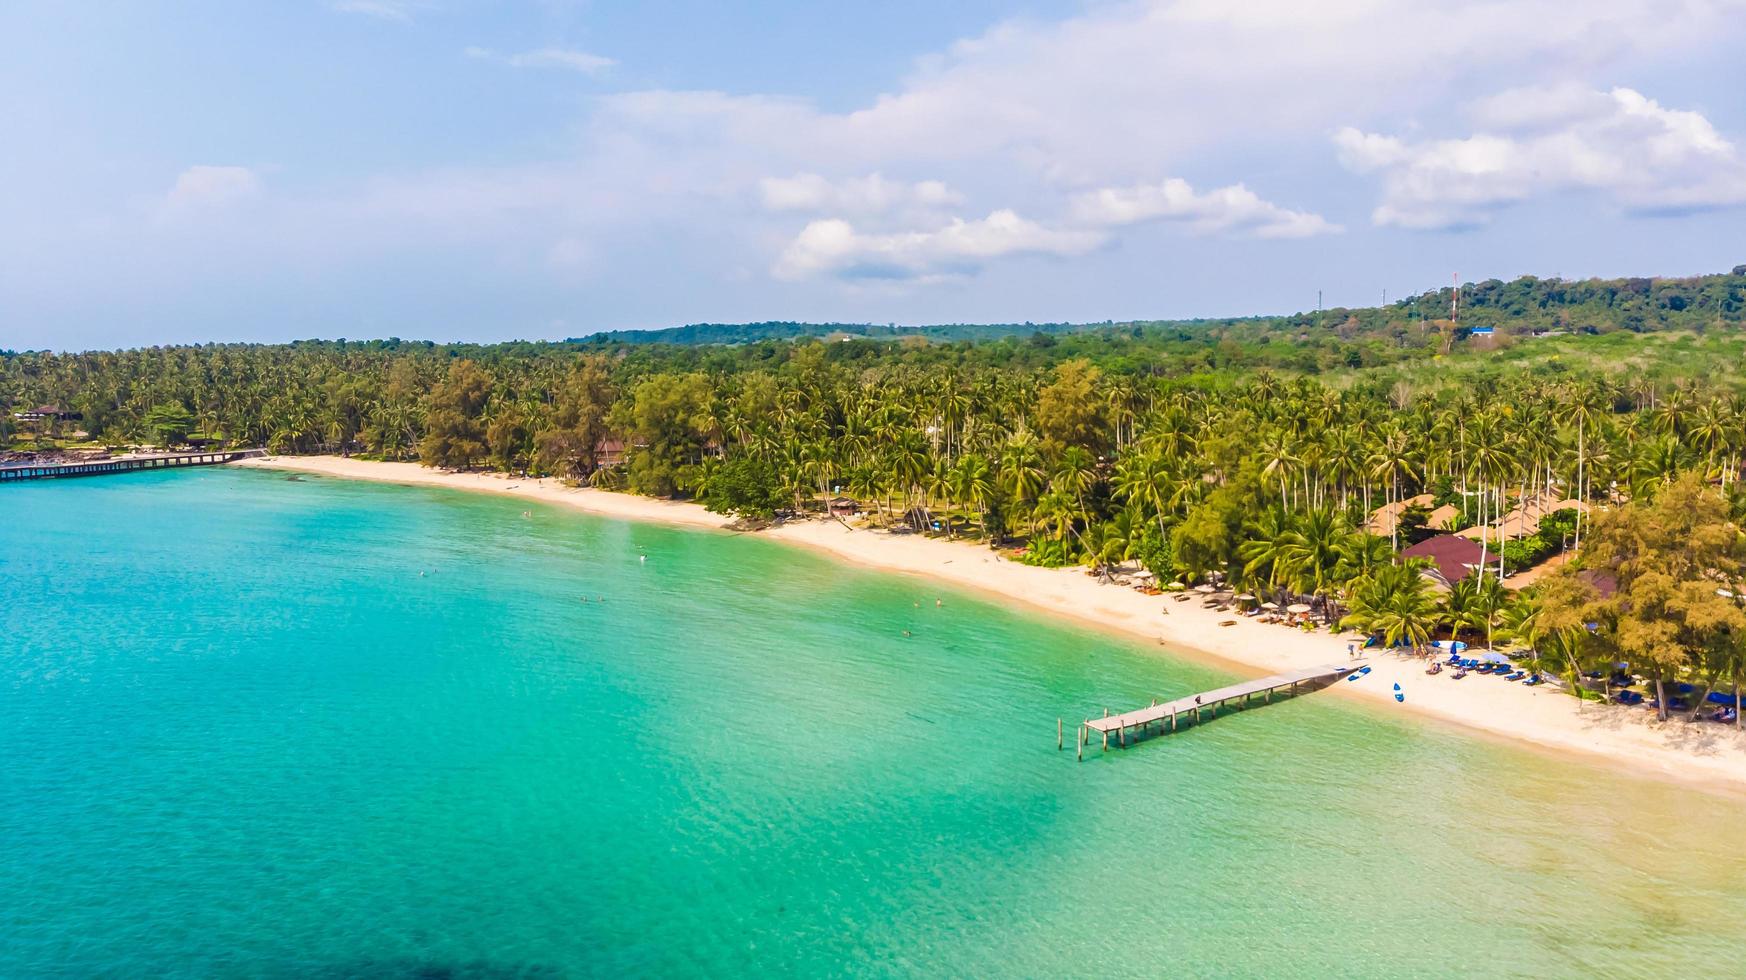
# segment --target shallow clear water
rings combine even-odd
[[[1054,746],[1054,722],[1218,684],[1217,672],[913,580],[863,572],[760,539],[613,522],[482,496],[221,469],[5,486],[0,504],[0,975],[1031,975],[1182,972],[1198,975],[1635,975],[1733,971],[1746,938],[1746,806],[1480,741],[1322,695],[1299,699],[1077,764]]]

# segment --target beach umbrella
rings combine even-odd
[[[1261,604],[1260,608],[1270,610],[1275,610],[1279,609],[1278,603],[1269,601]]]
[[[1243,601],[1254,601],[1257,597],[1250,593],[1243,593],[1234,597],[1238,600]]]
[[[1143,570],[1134,574],[1134,579],[1149,580],[1153,578],[1154,574],[1149,571]]]
[[[1312,611],[1312,606],[1304,603],[1294,603],[1286,607],[1286,611],[1293,613],[1306,613]]]
[[[1483,662],[1507,665],[1513,663],[1510,659],[1502,654],[1492,651],[1485,651],[1478,654],[1475,658]]]
[[[1215,593],[1216,589],[1213,585],[1204,583],[1195,587],[1195,591],[1205,594]]]
[[[1173,580],[1165,587],[1175,590],[1180,590],[1186,588],[1185,583],[1179,580]]]

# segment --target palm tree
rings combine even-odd
[[[1021,430],[1010,438],[1002,450],[999,467],[998,484],[1010,497],[1016,509],[1031,511],[1046,482],[1041,453],[1034,439]]]
[[[1097,479],[1096,458],[1087,450],[1077,446],[1069,446],[1062,452],[1050,480],[1051,486],[1072,494],[1079,505],[1083,510],[1086,496]]]
[[[1399,484],[1403,478],[1412,480],[1417,472],[1410,453],[1410,443],[1405,431],[1397,425],[1389,428],[1368,458],[1371,478],[1381,481],[1387,489],[1387,503],[1392,507],[1400,498]],[[1397,520],[1391,534],[1391,546],[1398,550],[1399,545]]]
[[[992,470],[986,458],[976,453],[963,455],[951,470],[950,483],[954,504],[975,510],[979,527],[984,538],[988,538],[987,513],[995,492]]]
[[[1347,531],[1338,515],[1325,507],[1302,513],[1285,536],[1285,558],[1298,591],[1310,593],[1324,606],[1324,615],[1329,612],[1329,594],[1335,581],[1335,573],[1340,562]]]
[[[1263,463],[1262,476],[1278,479],[1280,491],[1280,507],[1289,509],[1290,505],[1287,496],[1287,489],[1291,476],[1302,464],[1301,458],[1296,454],[1294,441],[1284,429],[1272,429],[1263,435],[1259,450]]]
[[[1070,494],[1052,487],[1037,500],[1035,511],[1036,520],[1049,532],[1052,539],[1059,544],[1065,544],[1069,535],[1075,533],[1079,522],[1084,515],[1076,499]]]
[[[1247,539],[1238,546],[1238,556],[1244,560],[1243,572],[1251,581],[1264,582],[1268,590],[1280,590],[1290,582],[1293,539],[1293,525],[1290,516],[1281,508],[1270,508],[1246,526]]]
[[[1371,634],[1381,634],[1386,646],[1392,647],[1404,641],[1417,653],[1426,647],[1438,621],[1437,603],[1431,593],[1429,584],[1414,565],[1385,565],[1355,584],[1351,598],[1351,610],[1341,623],[1342,627],[1355,627]]]

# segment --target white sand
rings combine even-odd
[[[1263,674],[1344,661],[1357,637],[1302,632],[1203,608],[1198,598],[1184,602],[1101,583],[1080,569],[1041,569],[1009,561],[978,545],[847,528],[837,521],[813,520],[762,532],[776,539],[821,550],[860,565],[936,578],[1030,608],[1059,614],[1149,640],[1245,673]],[[1652,711],[1584,703],[1547,688],[1530,688],[1482,674],[1455,681],[1448,674],[1425,676],[1423,661],[1389,655],[1367,657],[1374,672],[1358,682],[1334,684],[1329,695],[1371,701],[1377,709],[1434,718],[1543,749],[1572,752],[1658,776],[1746,793],[1746,736],[1717,723],[1657,722]],[[382,463],[332,457],[272,457],[231,464],[284,469],[329,476],[498,493],[567,506],[605,516],[719,530],[726,521],[696,505],[563,485],[555,481],[476,473],[448,473],[409,463]],[[1407,696],[1404,705],[1393,702],[1393,685],[1398,682]]]

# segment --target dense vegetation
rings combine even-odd
[[[1737,478],[1746,448],[1746,343],[1735,327],[1746,305],[1746,268],[1724,277],[1603,284],[1530,280],[1473,286],[1465,308],[1490,313],[1507,337],[1476,340],[1430,315],[1446,297],[1426,296],[1382,309],[1175,327],[1134,324],[979,342],[809,338],[712,347],[616,342],[474,346],[389,341],[200,346],[93,353],[0,354],[0,441],[42,446],[78,436],[105,444],[220,439],[293,453],[327,451],[545,474],[648,494],[691,496],[720,511],[763,519],[843,492],[871,506],[876,519],[1010,547],[1021,560],[1101,571],[1139,561],[1165,581],[1215,579],[1314,605],[1389,642],[1420,646],[1439,633],[1520,640],[1574,677],[1625,652],[1656,678],[1739,683],[1742,665],[1732,623],[1709,615],[1676,645],[1642,643],[1629,610],[1582,591],[1569,573],[1528,597],[1511,597],[1498,577],[1557,551],[1598,540],[1579,560],[1613,572],[1631,568],[1630,537],[1573,512],[1550,519],[1529,541],[1484,544],[1483,571],[1442,594],[1397,554],[1405,540],[1360,531],[1375,507],[1425,492],[1458,504],[1463,524],[1487,524],[1540,492],[1599,505],[1652,504],[1672,486],[1730,532],[1744,505]],[[11,411],[48,403],[83,416],[76,422],[17,423]],[[1724,574],[1713,553],[1678,567],[1688,582]],[[1534,328],[1574,331],[1535,339]]]
[[[1494,279],[1463,285],[1460,301],[1467,314],[1459,323],[1448,320],[1453,310],[1452,288],[1434,290],[1374,309],[1337,308],[1316,313],[1216,320],[1138,321],[1079,324],[949,324],[920,326],[772,321],[742,324],[696,324],[666,329],[613,331],[571,341],[599,346],[627,344],[738,344],[807,337],[918,338],[944,342],[995,340],[1011,336],[1052,336],[1111,330],[1159,334],[1223,332],[1248,340],[1335,328],[1350,334],[1359,332],[1389,334],[1414,325],[1437,324],[1464,338],[1474,328],[1489,327],[1520,335],[1549,331],[1607,332],[1611,331],[1698,330],[1746,318],[1746,264],[1725,275],[1682,278],[1640,278],[1570,281],[1526,276],[1507,282]]]
[[[1113,326],[1111,321],[1099,324],[1050,323],[1046,324],[961,324],[918,326],[767,321],[741,324],[696,324],[656,330],[624,330],[599,333],[585,338],[572,338],[571,343],[611,346],[621,344],[662,344],[685,345],[714,344],[743,344],[766,340],[783,340],[810,337],[833,339],[852,337],[876,339],[896,339],[911,337],[940,341],[983,341],[1018,335],[1082,333]]]

